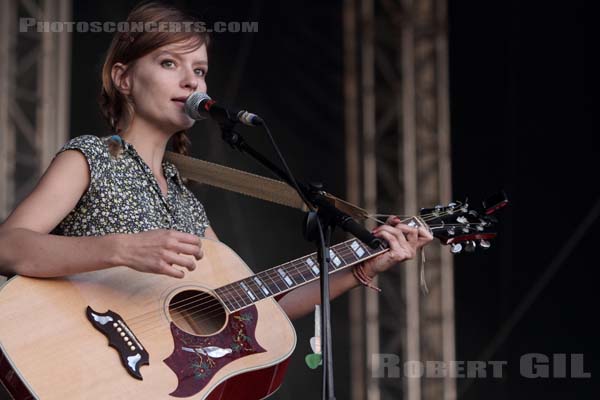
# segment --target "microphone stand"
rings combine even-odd
[[[301,182],[297,182],[289,175],[249,145],[239,133],[234,130],[237,122],[230,120],[221,120],[219,124],[221,129],[223,140],[228,143],[231,147],[249,155],[262,165],[298,191],[301,198],[306,202],[309,209],[303,231],[304,237],[315,244],[317,248],[318,262],[320,266],[320,282],[322,317],[321,324],[321,341],[323,357],[323,385],[322,400],[335,400],[334,387],[329,290],[330,252],[329,248],[331,236],[337,225],[371,247],[377,249],[387,245],[355,221],[348,215],[339,210],[325,198],[320,184],[307,185]]]

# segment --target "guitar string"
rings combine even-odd
[[[259,299],[244,306],[236,308],[232,312],[227,312],[223,307],[219,301],[213,298],[213,300],[209,306],[189,313],[178,318],[173,318],[169,320],[169,325],[171,321],[177,325],[180,321],[191,318],[194,322],[196,324],[202,325],[212,320],[223,318],[223,315],[230,315],[236,312],[240,311],[257,303],[264,299]],[[162,323],[158,325],[154,323],[159,321],[155,321],[151,324],[147,325],[140,331],[140,328],[136,328],[140,335],[144,335],[147,333],[165,327]],[[200,314],[201,318],[197,318]]]
[[[289,273],[291,272],[292,278],[297,278],[301,275],[296,269],[301,266],[304,267],[306,266],[304,259],[310,257],[314,257],[314,253],[309,255],[298,258],[280,266],[279,268],[292,268],[296,271],[290,270],[286,271]],[[260,278],[265,277],[270,279],[279,292],[283,291],[288,289],[288,286],[281,283],[284,288],[282,291],[280,286],[276,283],[274,278],[281,279],[281,277],[275,269],[278,267],[276,267],[257,273],[256,276]],[[235,297],[240,298],[240,294],[239,289],[231,287],[235,282],[233,282],[218,288],[227,295],[233,294]],[[173,305],[184,304],[180,307],[185,307],[195,296],[192,296],[185,299],[172,303]],[[146,315],[142,314],[130,319],[130,321],[135,322],[140,321],[140,318]],[[269,291],[273,293],[272,285],[268,284],[266,286]],[[147,314],[153,314],[155,310],[145,313]],[[348,250],[348,254],[344,254],[343,257],[345,257],[351,253]],[[339,254],[341,249],[336,249]],[[347,242],[343,242],[339,244],[342,245]],[[236,303],[240,304],[237,300]],[[246,295],[243,292],[241,294]],[[201,296],[200,294],[196,296]]]
[[[170,309],[172,313],[176,311],[181,312],[185,310],[191,311],[192,310],[206,305],[207,304],[212,304],[220,310],[216,311],[220,314],[221,305],[210,293],[202,292],[197,295],[179,301],[172,304],[179,304],[183,303],[183,305],[178,307],[174,307]],[[310,275],[308,280],[297,267],[307,268],[303,261],[299,264],[295,266],[293,261],[290,265],[294,270],[288,270],[288,273],[298,286],[299,277],[305,282],[300,282],[301,285],[316,278]],[[241,293],[233,287],[229,288],[230,284],[222,288],[227,289],[222,294],[226,295],[231,305],[234,305],[233,300],[240,305],[240,300],[244,298],[241,295],[249,297],[247,293],[243,291]],[[262,279],[266,282],[265,278],[269,278],[278,289],[280,294],[282,291],[273,278],[273,276],[278,276],[267,270],[256,275],[258,276],[263,275]],[[350,249],[342,249],[337,250],[339,254],[344,258],[350,254],[352,254],[356,260],[354,261],[360,261],[360,259],[356,257]],[[147,318],[143,321],[137,320],[131,323],[139,326],[142,322],[147,323],[152,321]],[[261,287],[258,285],[253,289],[249,287],[253,294],[260,293]],[[270,295],[262,298],[274,296],[273,289],[268,283],[265,285],[271,293]],[[205,309],[197,310],[200,312],[205,312],[211,309],[203,308]],[[259,301],[262,299],[257,294],[255,301]],[[150,318],[153,318],[155,313],[150,312]],[[242,308],[247,306],[244,299]],[[208,315],[209,319],[214,316]],[[197,300],[190,301],[195,298]],[[334,272],[335,268],[331,271]]]
[[[222,305],[213,295],[206,292],[203,292],[194,297],[202,296],[203,300],[209,297],[208,301],[204,301],[189,308],[190,303],[187,303],[185,306],[179,307],[178,311],[180,312],[192,310],[207,304],[211,304],[211,308],[204,308],[193,312],[179,319],[173,319],[174,322],[190,317],[199,312],[216,311],[216,314],[207,314],[209,320],[221,314],[223,308]],[[294,280],[296,288],[310,281],[314,281],[318,276],[307,279],[297,269],[298,266],[293,266],[297,271],[289,271],[288,275]],[[128,322],[128,326],[133,328],[135,324],[136,329],[142,329],[141,333],[154,329],[154,328],[147,329],[154,321],[148,319],[142,322],[140,321],[133,323]],[[257,295],[257,300],[251,302],[233,310],[232,312],[248,307],[256,302],[268,297],[272,297],[277,294],[273,294],[260,298]],[[352,252],[352,250],[348,249],[348,254],[342,254],[341,250],[337,252],[344,258]],[[333,273],[348,266],[347,265],[336,269],[332,269],[329,273]],[[162,310],[158,309],[158,315],[159,319],[162,319]],[[244,298],[239,294],[241,293],[234,292],[240,300]],[[249,298],[245,291],[240,294],[242,294]],[[156,316],[156,312],[153,312],[152,318]],[[301,278],[305,281],[302,281],[298,278]],[[139,327],[143,325],[143,329]],[[239,304],[240,302],[235,301]]]
[[[187,298],[178,302],[172,303],[174,304],[185,303],[189,302],[190,298]],[[453,214],[449,212],[444,212],[446,213],[436,213],[438,214],[434,216],[437,217],[441,214]],[[384,222],[375,218],[378,222],[380,222],[384,223]],[[429,214],[423,214],[426,216],[431,215]],[[464,224],[459,225],[464,227],[465,224]],[[434,226],[432,227],[429,228],[438,228]],[[380,215],[386,215],[384,214],[377,214]],[[469,223],[469,225],[471,224],[475,224],[473,223]],[[224,288],[227,286],[229,286],[230,285],[226,285]],[[268,276],[266,276],[270,278],[272,277]],[[227,290],[231,291],[232,290],[226,289]],[[274,280],[273,283],[275,283]],[[409,217],[412,218],[414,217]],[[445,225],[448,226],[450,225]]]
[[[203,292],[201,295],[205,298],[209,297],[209,300],[191,307],[189,305],[197,302],[188,302],[186,311],[190,311],[207,304],[211,304],[211,307],[202,308],[180,318],[174,318],[171,320],[175,323],[184,319],[194,316],[194,314],[202,313],[206,314],[200,319],[194,321],[197,323],[205,322],[208,320],[212,320],[224,314],[225,312],[220,302],[210,294]],[[295,285],[301,285],[314,280],[318,277],[312,277],[308,280],[297,270],[298,266],[296,265],[292,265],[296,271],[288,271],[290,276],[296,281],[297,281],[301,278],[305,281]],[[259,301],[267,297],[271,297],[274,295],[272,294],[255,300],[250,303],[243,306],[232,311],[235,312],[254,304]],[[345,258],[349,254],[353,254],[352,250],[348,249],[337,252]],[[147,327],[140,334],[159,328],[157,327]],[[335,268],[330,271],[332,273],[338,271]],[[235,293],[240,299],[242,298],[239,293]],[[180,307],[181,311],[184,307]],[[360,259],[355,260],[360,262]],[[344,269],[345,266],[339,269]]]
[[[199,297],[198,301],[205,298],[204,293],[194,296],[172,303],[174,305],[182,303],[184,304],[180,307],[174,307],[171,311],[179,311],[179,309],[184,308],[188,306],[197,302],[189,302],[195,297]],[[239,298],[241,297],[237,290],[227,287],[232,285],[230,284],[224,286],[221,288],[225,295],[229,295],[234,294],[233,298],[239,305],[239,301],[235,297]],[[281,290],[273,278],[273,276],[280,278],[277,274],[270,270],[267,270],[255,275],[259,276],[261,274],[271,279],[271,280],[280,291],[281,293]],[[131,321],[133,323],[137,323],[144,314],[134,317]],[[294,265],[292,260],[290,266],[296,269],[298,268],[298,265]],[[439,227],[434,226],[430,226],[430,228],[434,229]],[[267,284],[267,288],[272,292],[271,288]],[[145,314],[154,314],[154,312],[152,311]],[[305,267],[304,263],[301,261],[301,266]],[[352,254],[352,252],[348,250],[348,254]],[[296,276],[292,272],[292,277]],[[469,223],[469,225],[476,224],[474,223]],[[300,272],[297,277],[302,275]],[[464,224],[459,225],[464,227]],[[261,288],[257,286],[258,289],[262,289]],[[410,217],[411,219],[414,217]],[[232,304],[234,303],[230,301]]]
[[[375,220],[384,224],[385,224],[385,221],[382,221],[378,219],[374,218]],[[434,227],[430,226],[430,228],[438,228],[434,226],[432,226]],[[181,302],[183,302],[186,300],[181,300]],[[377,214],[380,215],[386,215],[384,214]],[[177,302],[173,304],[178,304]],[[410,217],[409,219],[412,218],[414,217]],[[404,222],[403,220],[402,222]],[[447,224],[446,226],[448,226]],[[464,227],[464,224],[463,225]]]
[[[302,283],[306,282],[307,280],[298,268],[301,267],[305,270],[307,265],[305,261],[305,257],[313,257],[313,254],[301,257],[295,260],[290,261],[286,267],[288,273],[298,286],[299,276],[303,281]],[[290,288],[286,285],[283,285],[283,280],[281,283],[286,289],[282,290],[273,278],[281,279],[281,276],[272,268],[255,274],[259,278],[264,277],[269,278],[277,289],[279,293]],[[242,295],[247,296],[246,292],[242,289],[232,287],[236,282],[218,288],[227,295],[234,295],[232,300],[239,304],[238,299],[242,298]],[[173,311],[178,311],[204,298],[204,292],[187,298],[170,304],[173,305],[184,304],[181,306],[172,308]],[[347,247],[349,241],[340,243],[342,246],[338,249],[332,249],[345,259],[350,255],[354,256],[356,262],[361,260],[355,256],[354,251]],[[142,322],[141,318],[146,314],[143,314],[130,319],[130,323],[138,323]],[[275,292],[270,284],[265,284],[266,288],[271,292]],[[249,287],[253,294],[257,288],[260,292],[261,287],[257,285],[255,289]],[[196,301],[190,302],[193,298],[202,298]],[[314,273],[307,275],[314,279]],[[154,314],[154,311],[145,313],[148,314]],[[264,278],[260,281],[266,281]],[[258,298],[261,296],[255,296]],[[344,249],[344,244],[346,244]]]
[[[213,319],[217,316],[221,315],[223,308],[220,302],[216,298],[209,294],[210,300],[196,305],[192,307],[188,307],[185,311],[196,309],[204,304],[211,304],[211,307],[204,308],[193,312],[179,319],[174,318],[172,322],[176,322],[192,316],[196,314],[209,311],[209,314],[206,314],[203,319],[200,319],[195,322],[205,321],[208,319]],[[307,282],[316,280],[318,277],[313,276],[309,279],[304,278],[302,274],[298,271],[294,272],[289,273],[295,281],[301,283],[296,283],[296,287],[307,283]],[[139,334],[147,332],[156,328],[149,326],[156,321],[144,321],[151,323],[141,328],[139,323],[136,324],[136,329],[143,329]],[[263,298],[258,298],[250,303],[235,309],[232,312],[240,310],[268,297],[273,297],[273,294],[272,294]],[[330,273],[333,273],[339,270],[346,268],[348,265],[331,270]],[[162,319],[162,312],[159,312],[159,318]],[[300,281],[299,277],[303,277],[304,281]],[[348,253],[353,250],[348,249]],[[201,294],[206,295],[206,291]],[[243,299],[240,295],[239,299]],[[133,323],[129,326],[133,327]],[[243,294],[247,296],[244,292]]]
[[[305,260],[304,262],[305,257],[314,256],[310,255],[301,257],[295,260],[293,260],[279,267],[283,267],[287,264],[287,268],[293,268],[297,271],[292,271],[292,278],[297,278],[300,273],[296,269],[301,266],[306,267]],[[273,282],[274,286],[278,288],[279,292],[284,291],[275,283],[274,277],[280,278],[280,276],[274,268],[276,267],[259,272],[255,276],[260,277],[265,276]],[[219,289],[226,294],[233,294],[240,299],[240,294],[246,294],[238,292],[239,289],[235,289],[231,286],[237,282],[233,282],[216,289]],[[189,304],[189,301],[198,296],[202,296],[203,292],[196,296],[192,296],[182,300],[177,301],[170,304],[176,305],[184,303],[183,306],[175,307],[174,311]],[[145,314],[142,314],[130,319],[131,322],[139,322],[141,316],[142,318]],[[270,285],[265,285],[270,292],[273,292]],[[147,313],[146,314],[153,314],[154,310]],[[284,285],[286,291],[289,286]],[[342,255],[345,257],[351,253]],[[339,249],[336,251],[341,254]],[[339,244],[346,243],[343,242]]]
[[[206,313],[205,318],[195,321],[198,322],[205,322],[223,314],[224,312],[220,302],[211,295],[206,293],[202,293],[204,299],[208,296],[209,300],[202,303],[194,305],[193,307],[189,307],[190,304],[193,304],[197,302],[192,302],[187,304],[187,311],[190,311],[208,303],[214,305],[210,307],[198,310],[190,314],[179,319],[180,320],[190,317],[198,313],[202,312]],[[305,284],[306,282],[315,280],[318,277],[312,277],[307,280],[301,272],[297,271],[297,264],[292,266],[296,268],[296,272],[290,271],[292,278],[297,277],[295,278],[301,277],[305,281],[295,285]],[[232,311],[233,312],[243,309],[267,297],[271,297],[274,295],[272,294],[259,299],[255,300],[251,300],[251,304],[244,304],[243,306]],[[348,249],[344,249],[350,254],[352,254],[352,250]],[[212,311],[216,308],[213,313],[206,314],[207,311]],[[156,328],[151,328],[143,331],[145,332]],[[342,256],[342,250],[337,252]],[[337,271],[335,267],[331,272]],[[235,293],[240,299],[239,293]],[[177,319],[173,319],[173,322],[177,322]],[[357,261],[361,261],[357,257]],[[348,266],[345,266],[340,269],[342,269]],[[243,291],[242,293],[248,296]],[[272,283],[275,283],[274,279]],[[347,255],[346,253],[343,257]]]

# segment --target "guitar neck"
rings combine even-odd
[[[263,299],[281,294],[319,279],[320,272],[316,252],[264,271],[249,277],[223,286],[215,290],[231,312],[242,309]],[[330,253],[329,274],[331,274],[369,259],[387,251],[387,246],[383,245],[376,249],[370,248],[355,238],[330,247]]]

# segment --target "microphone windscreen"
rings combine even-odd
[[[209,117],[208,112],[200,108],[201,102],[205,100],[211,100],[210,96],[205,93],[201,92],[193,92],[187,99],[184,106],[185,113],[191,118],[195,120],[201,120],[205,119]]]

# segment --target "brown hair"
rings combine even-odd
[[[131,101],[117,89],[112,79],[111,73],[113,65],[117,63],[129,64],[163,46],[189,40],[189,49],[192,51],[204,45],[209,45],[209,38],[206,32],[197,32],[191,29],[182,29],[190,26],[187,22],[200,22],[197,18],[171,5],[156,1],[139,3],[128,15],[127,22],[133,27],[140,23],[145,25],[151,23],[158,27],[160,23],[168,22],[185,23],[178,26],[182,27],[181,32],[163,32],[159,29],[136,31],[132,27],[129,32],[119,32],[114,35],[106,55],[102,70],[102,87],[99,100],[100,108],[113,133],[121,133],[123,123],[129,121],[133,113],[133,109]],[[172,144],[175,151],[182,154],[188,154],[188,148],[191,143],[185,131],[179,131],[174,135]]]

